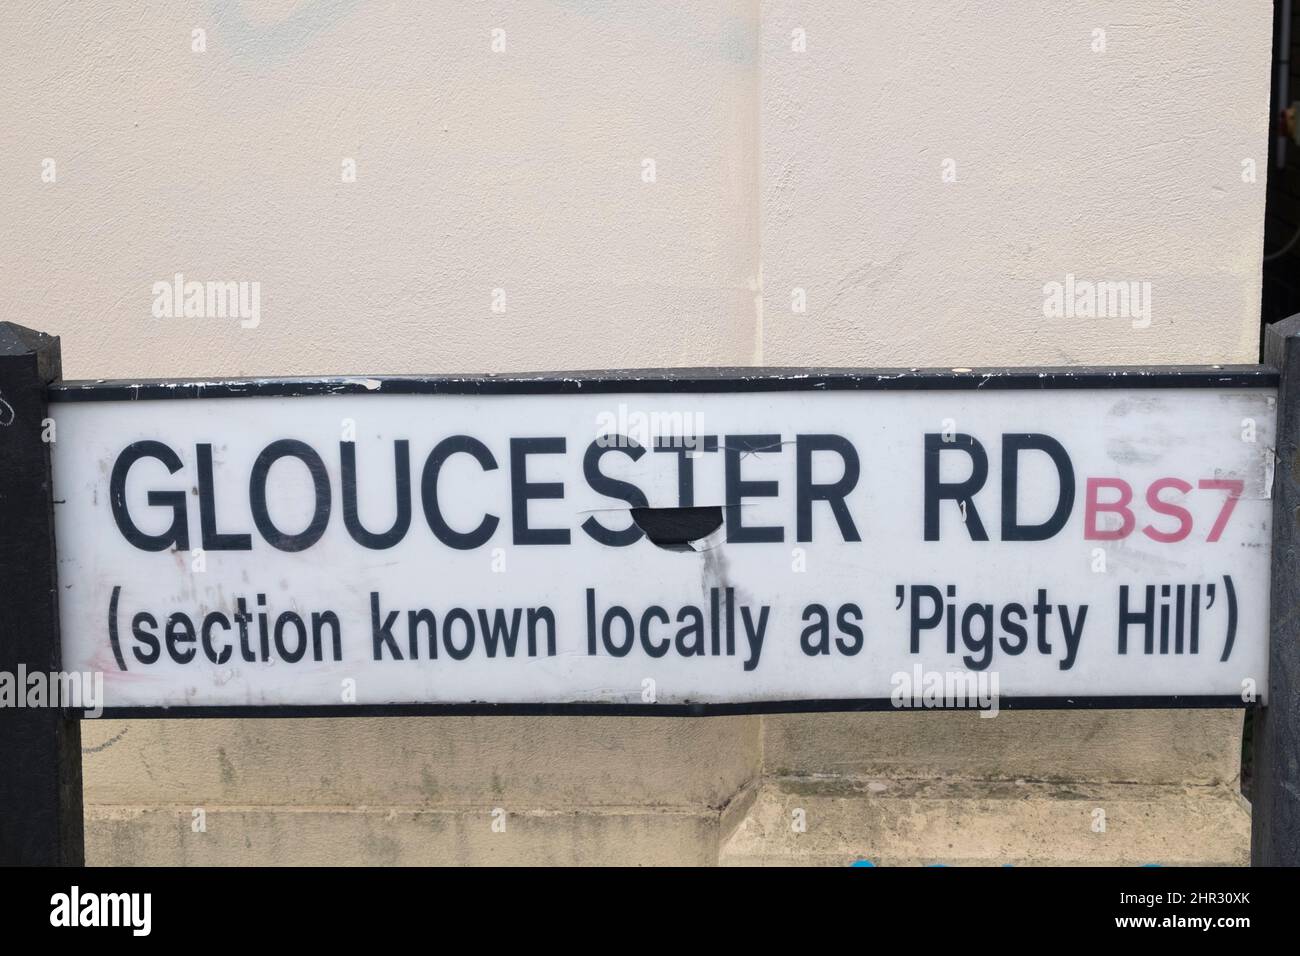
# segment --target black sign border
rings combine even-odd
[[[365,375],[310,377],[116,380],[69,380],[52,383],[47,393],[50,403],[102,401],[144,401],[248,397],[297,397],[331,395],[534,395],[702,392],[781,392],[859,390],[994,390],[1246,388],[1278,388],[1278,370],[1258,365],[1213,365],[1209,366],[1155,366],[950,369],[928,368],[888,369],[816,369],[748,367],[659,369],[465,375]]]

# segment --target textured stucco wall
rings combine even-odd
[[[763,0],[762,259],[768,298],[763,353],[766,362],[906,365],[1203,363],[1257,360],[1262,216],[1265,196],[1272,6],[1269,0],[1158,2],[1139,0],[956,2]],[[1140,329],[1121,319],[1043,319],[1043,285],[1069,274],[1086,280],[1151,282],[1151,326]],[[789,289],[807,289],[808,312],[791,316]],[[791,30],[806,29],[808,52],[790,52]],[[1248,161],[1256,165],[1256,181],[1242,181]]]
[[[399,4],[331,0],[261,3],[94,2],[10,3],[0,8],[0,36],[8,78],[1,93],[0,172],[7,186],[0,304],[8,315],[63,334],[67,376],[447,371],[736,363],[750,360],[757,226],[756,20],[748,3],[438,2]],[[151,285],[179,271],[192,278],[261,281],[263,324],[253,331],[207,322],[160,323],[150,316]],[[41,182],[41,161],[57,160],[57,183]],[[206,29],[206,53],[191,52],[193,28]],[[356,182],[341,182],[344,158],[356,161]],[[506,291],[506,313],[490,309],[495,288]],[[644,159],[655,159],[656,183],[642,182]],[[505,52],[490,49],[497,28],[505,30]]]
[[[0,5],[0,180],[0,309],[6,318],[61,335],[68,377],[467,371],[708,364],[938,365],[1253,361],[1255,354],[1264,182],[1242,181],[1243,161],[1265,162],[1271,13],[1269,0],[916,2],[912,0],[757,0],[362,3],[352,0],[50,3]],[[903,714],[722,721],[456,721],[92,724],[84,730],[92,860],[428,862],[432,860],[709,861],[751,802],[765,744],[771,772],[997,780],[1025,775],[1168,786],[1229,784],[1240,721],[1234,714],[1004,716],[991,727]],[[261,325],[245,330],[235,320],[154,319],[150,287],[175,275],[261,283]],[[1151,282],[1152,321],[1044,319],[1042,286],[1065,277]],[[486,814],[498,804],[522,815],[519,842],[491,841]],[[1241,827],[1223,826],[1223,860],[1239,850]],[[191,808],[212,812],[209,834],[191,833]],[[952,825],[993,811],[973,798]],[[807,312],[792,312],[792,289],[806,290]],[[505,290],[506,312],[492,311],[493,289]],[[193,29],[205,30],[206,51],[193,51]]]
[[[1254,358],[1263,188],[1241,176],[1266,146],[1270,2],[1077,2],[797,1],[430,3],[415,7],[342,1],[5,4],[0,29],[9,80],[1,91],[0,170],[7,182],[0,303],[9,314],[64,335],[69,376],[500,369],[774,362],[914,363],[1224,361]],[[261,281],[263,327],[152,319],[150,286],[180,270],[190,277]],[[1066,276],[1152,282],[1152,326],[1086,319],[1044,321],[1042,284]],[[791,313],[791,289],[807,290],[808,312]],[[192,52],[192,29],[206,30],[206,53]],[[356,182],[341,182],[342,160],[356,160]],[[490,309],[495,288],[506,290],[506,313]],[[791,50],[794,30],[805,30],[807,50]],[[43,160],[55,160],[56,182],[43,181]],[[655,160],[656,182],[643,182],[644,160]],[[496,28],[505,30],[505,51],[491,51]]]

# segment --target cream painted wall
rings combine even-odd
[[[762,355],[767,362],[901,365],[1214,363],[1257,360],[1272,17],[1270,0],[1129,0],[961,2],[763,0],[762,249],[768,307]],[[1069,274],[1081,279],[1151,282],[1151,325],[1140,330],[1122,319],[1044,319],[1043,285]],[[789,289],[807,289],[808,313],[792,316]],[[808,52],[790,52],[791,30],[806,29]],[[1258,181],[1242,181],[1246,162],[1256,163]],[[947,159],[956,181],[942,178]]]
[[[1243,161],[1266,162],[1271,4],[1266,0],[1002,0],[996,4],[947,0],[485,0],[478,2],[55,0],[0,5],[0,313],[61,337],[68,377],[418,372],[737,364],[938,365],[1253,361],[1256,354],[1264,185],[1242,181]],[[731,828],[751,841],[739,859],[763,857],[762,831],[741,825],[763,765],[778,775],[1003,780],[1025,774],[1115,784],[1212,790],[1224,814],[1240,722],[1234,714],[1062,715],[989,727],[917,716],[675,720],[94,723],[84,729],[91,857],[100,861],[715,861]],[[260,282],[261,325],[245,330],[234,320],[154,319],[151,286],[180,272],[191,278]],[[1066,276],[1151,282],[1152,322],[1044,319],[1043,284]],[[500,803],[524,815],[519,843],[487,840],[485,814]],[[1242,827],[1225,824],[1219,861],[1239,853]],[[195,805],[212,809],[210,839],[189,833]],[[791,289],[807,290],[807,313],[791,312]],[[507,312],[491,311],[493,289],[505,290]],[[342,182],[343,160],[356,160],[356,182]],[[205,30],[206,50],[194,52],[192,30]]]
[[[0,10],[0,41],[9,75],[0,92],[0,173],[7,184],[0,252],[4,312],[63,335],[69,376],[468,370],[740,363],[949,364],[1252,360],[1255,354],[1263,184],[1242,182],[1242,161],[1264,162],[1271,11],[1269,0],[929,2],[906,0],[764,0],[364,3],[353,0],[102,3],[9,3]],[[179,271],[190,277],[260,281],[263,326],[152,318],[150,287]],[[1042,285],[1065,276],[1152,282],[1152,327],[1138,330],[1120,320],[1044,320]],[[790,313],[790,289],[807,289],[808,313]],[[340,182],[343,158],[356,160],[357,182]],[[507,313],[491,312],[492,289],[506,290]],[[191,51],[193,28],[206,30],[206,53]],[[791,51],[793,30],[806,30],[807,51]],[[492,53],[493,28],[505,30],[505,52]],[[657,182],[642,182],[643,160],[654,159]],[[44,159],[56,161],[57,182],[42,181]],[[950,158],[957,181],[941,179]]]
[[[0,7],[0,39],[8,77],[0,93],[0,170],[8,192],[0,255],[7,267],[0,308],[63,335],[68,376],[446,371],[737,363],[751,358],[757,215],[756,22],[751,4],[724,0],[684,3],[500,2],[359,3],[346,0],[265,3],[104,0],[94,3],[8,3]],[[261,281],[262,326],[153,320],[150,288],[179,271],[192,278]],[[41,160],[57,161],[57,183],[41,182]],[[356,159],[356,183],[341,183],[342,159]],[[493,288],[506,290],[506,314],[490,311]],[[193,28],[206,29],[206,53],[191,52]],[[642,183],[642,162],[654,159],[657,182]],[[494,28],[505,29],[505,52],[491,52]]]

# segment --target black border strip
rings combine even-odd
[[[976,708],[938,708],[896,707],[890,698],[838,699],[683,704],[519,703],[410,704],[129,707],[105,707],[100,719],[145,719],[254,717],[258,718],[414,717],[419,716],[632,716],[699,717],[842,712],[926,712]],[[998,697],[998,710],[1125,709],[1165,709],[1248,708],[1239,695]],[[69,713],[85,718],[84,710]]]
[[[437,376],[344,376],[305,378],[169,379],[145,380],[70,380],[53,383],[48,391],[49,402],[142,401],[246,397],[299,397],[325,395],[509,395],[696,392],[783,392],[859,390],[1035,390],[1113,388],[1277,388],[1279,380],[1277,369],[1256,365],[1157,366],[930,369],[695,368]]]

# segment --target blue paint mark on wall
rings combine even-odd
[[[263,24],[250,22],[244,14],[244,0],[210,0],[210,8],[214,19],[209,33],[219,36],[234,58],[266,63],[278,62],[303,50],[313,38],[344,19],[362,4],[363,0],[314,0],[299,7],[280,22]]]

